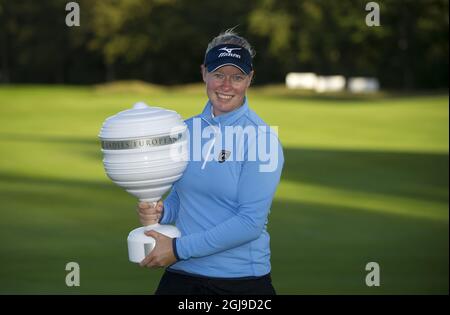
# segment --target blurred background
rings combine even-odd
[[[201,112],[207,99],[199,70],[208,41],[230,27],[248,39],[255,49],[255,78],[248,94],[250,105],[268,124],[278,127],[286,161],[281,182],[272,206],[268,227],[271,237],[273,283],[279,294],[448,294],[448,186],[449,140],[448,55],[449,3],[444,0],[393,0],[373,1],[379,8],[379,26],[366,24],[370,11],[365,8],[370,1],[354,0],[215,1],[195,0],[79,0],[79,26],[67,26],[66,0],[27,1],[0,0],[0,294],[152,294],[163,271],[143,269],[127,261],[126,235],[139,224],[135,210],[136,200],[111,182],[104,173],[97,135],[104,120],[138,101],[175,110],[185,119]],[[336,78],[345,83],[339,89],[320,89],[288,84],[287,75],[292,74],[314,74],[314,80]],[[80,265],[80,286],[66,286],[66,264],[73,261]],[[370,261],[380,265],[380,286],[366,286],[366,267]],[[363,77],[376,82],[374,89],[351,90],[350,79]]]

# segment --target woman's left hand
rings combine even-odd
[[[155,267],[164,267],[172,264],[176,262],[176,258],[174,254],[172,242],[173,239],[164,235],[153,230],[144,232],[146,235],[154,238],[156,242],[153,250],[144,259],[140,264],[141,267],[146,267],[150,268]]]

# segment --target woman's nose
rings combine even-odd
[[[230,78],[230,76],[226,76],[224,80],[223,79],[222,87],[224,88],[228,88],[226,89],[232,88],[231,76]]]

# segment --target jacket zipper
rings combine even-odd
[[[207,120],[202,117],[200,118],[207,122],[209,126],[213,127],[214,131],[214,137],[212,142],[208,150],[207,156],[206,157],[202,165],[201,169],[203,170],[205,167],[206,163],[208,160],[211,154],[211,151],[214,145],[216,140],[216,136],[217,130],[218,128],[218,133],[220,134],[221,132],[221,126],[219,121],[219,126],[217,129],[217,127],[213,125]]]

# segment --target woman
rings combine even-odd
[[[270,275],[270,257],[269,236],[266,226],[272,200],[279,181],[284,160],[281,146],[276,135],[249,107],[246,92],[250,85],[254,74],[252,63],[254,52],[247,40],[228,30],[214,38],[209,44],[201,70],[209,100],[201,114],[187,120],[190,140],[190,160],[182,178],[175,183],[168,197],[153,208],[147,203],[140,203],[137,208],[142,225],[147,225],[159,220],[161,224],[175,223],[182,233],[181,237],[172,239],[154,231],[145,233],[156,239],[156,247],[141,263],[141,267],[167,267],[155,294],[275,294]]]

